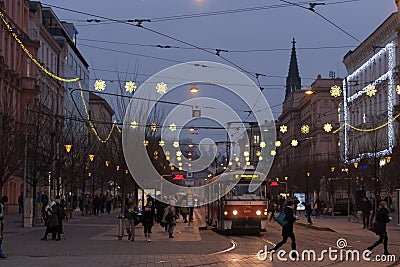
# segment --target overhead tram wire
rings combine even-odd
[[[338,29],[344,33],[348,36],[355,40],[359,43],[361,43],[361,41],[336,24],[332,21],[328,19],[321,14],[316,11],[315,10],[311,3],[308,4],[310,5],[308,8],[303,6],[299,4],[284,0],[279,0],[279,1],[296,6],[300,8],[305,9],[312,12],[316,14],[323,19]]]

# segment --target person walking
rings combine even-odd
[[[322,207],[319,198],[317,198],[314,204],[315,216],[317,220],[320,216],[320,211]]]
[[[271,250],[277,251],[280,247],[286,243],[288,238],[290,237],[292,242],[291,245],[292,251],[296,250],[296,246],[295,237],[293,229],[293,224],[296,220],[296,218],[293,214],[295,206],[294,202],[290,200],[289,200],[284,210],[285,215],[286,215],[285,219],[288,223],[286,225],[282,227],[282,236],[283,238],[281,242],[277,243],[275,247]]]
[[[6,257],[3,252],[2,248],[3,236],[4,238],[3,232],[4,228],[4,224],[5,210],[4,212],[5,207],[4,206],[7,201],[8,203],[8,198],[7,196],[3,196],[0,200],[0,258],[5,259],[3,258],[7,258]]]
[[[379,240],[374,243],[374,244],[367,248],[370,252],[371,251],[377,246],[383,242],[384,248],[384,254],[386,255],[390,255],[389,251],[388,250],[388,237],[386,229],[386,225],[391,219],[389,216],[389,212],[387,208],[387,205],[385,201],[381,201],[379,204],[379,209],[376,214],[376,222],[375,233],[379,236]]]
[[[167,226],[167,230],[169,234],[169,238],[174,238],[173,233],[174,228],[176,224],[176,211],[175,206],[177,202],[175,198],[172,196],[170,196],[169,201],[170,201],[170,205],[166,208],[164,213],[163,220],[162,220]]]
[[[365,229],[369,227],[370,218],[370,214],[372,209],[372,204],[368,199],[366,196],[363,199],[362,206],[361,204],[361,209],[363,216],[363,229]]]
[[[312,225],[313,224],[311,219],[312,211],[311,205],[308,201],[307,203],[303,202],[302,201],[302,205],[306,206],[305,207],[305,211],[307,219],[308,224]]]
[[[51,200],[48,205],[47,205],[45,210],[46,210],[47,217],[46,224],[46,230],[44,235],[42,239],[41,240],[47,241],[47,237],[48,233],[52,233],[52,239],[54,240],[56,239],[56,235],[58,231],[59,222],[58,221],[57,211],[57,207],[53,199],[51,199]]]
[[[24,201],[23,192],[21,192],[19,197],[18,198],[19,209],[19,213],[20,215],[23,211],[23,203]]]
[[[154,208],[154,200],[149,198],[143,212],[143,220],[144,232],[145,238],[147,242],[151,242],[152,228],[152,227],[154,224],[155,209]]]
[[[129,198],[125,207],[124,218],[125,216],[125,224],[128,235],[128,240],[133,241],[134,241],[135,233],[135,212],[137,212],[137,207],[134,203],[132,199],[133,198]]]
[[[55,207],[56,205],[56,209],[55,212],[58,218],[58,224],[57,235],[56,239],[57,241],[61,240],[61,236],[63,233],[63,221],[65,217],[64,207],[62,203],[61,205],[61,201],[59,197],[57,197],[55,201],[56,202]]]

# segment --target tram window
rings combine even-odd
[[[248,187],[248,185],[236,185],[232,190],[230,195],[229,193],[229,197],[233,199],[252,199],[257,198],[258,200],[261,196],[260,188],[259,188],[252,192],[249,192]]]

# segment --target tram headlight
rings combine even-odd
[[[224,215],[227,216],[228,215],[228,211],[224,211]]]
[[[256,213],[256,215],[260,216],[261,215],[261,211],[259,210],[257,210]]]
[[[233,210],[232,214],[233,212],[233,216],[234,214],[235,216],[239,213],[238,212],[237,210]]]
[[[266,209],[264,209],[264,215],[266,216],[268,214],[268,210]]]

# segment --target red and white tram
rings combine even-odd
[[[206,213],[207,222],[218,230],[221,231],[230,233],[234,232],[257,233],[266,230],[267,218],[267,204],[265,175],[252,170],[252,171],[233,172],[222,174],[230,176],[227,180],[226,176],[224,181],[230,181],[240,179],[236,185],[230,189],[228,193],[215,201],[207,204]],[[249,192],[249,185],[253,179],[261,182],[261,178],[262,180],[261,186],[253,192]],[[224,186],[223,182],[217,182],[219,177],[218,175],[208,182],[214,185],[220,187]]]

